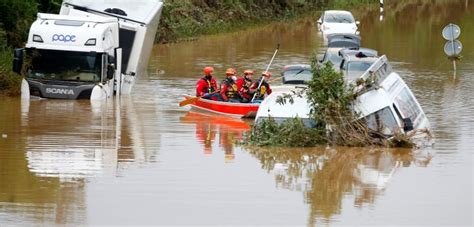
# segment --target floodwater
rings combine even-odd
[[[278,43],[282,45],[270,70],[276,75],[285,64],[307,63],[312,54],[322,52],[322,41],[314,26],[314,18],[268,26],[230,34],[202,38],[197,41],[168,45],[156,45],[150,58],[149,77],[136,85],[133,96],[92,104],[88,101],[38,100],[23,104],[19,98],[0,98],[0,225],[59,224],[96,225],[333,225],[473,225],[473,211],[474,71],[474,3],[470,1],[389,1],[382,22],[378,10],[354,13],[361,22],[361,33],[363,46],[375,49],[386,55],[416,95],[431,123],[435,138],[435,145],[415,150],[399,149],[337,148],[248,149],[234,145],[233,141],[242,137],[251,122],[189,111],[189,107],[177,107],[182,94],[192,93],[203,66],[213,65],[220,80],[226,67],[236,67],[240,72],[247,68],[261,71],[265,69]],[[464,47],[456,75],[443,52],[444,40],[441,35],[441,29],[451,21],[462,28],[460,39]]]

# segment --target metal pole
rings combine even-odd
[[[269,68],[273,61],[279,49],[280,45],[279,43],[277,46],[277,48],[274,53],[269,64],[268,65],[265,71],[263,72],[266,73],[267,73]],[[259,91],[264,79],[261,75],[261,78],[259,82],[259,84],[253,96],[253,97],[250,102],[253,102],[255,98],[258,91]]]
[[[452,49],[454,56],[456,56],[456,52],[454,44],[454,40],[452,38],[451,41],[452,45]],[[452,24],[450,27],[451,37],[454,37],[454,27]],[[453,67],[455,73],[456,71],[456,59],[457,58],[453,57]]]
[[[382,21],[383,21],[384,15],[384,0],[380,0],[380,5],[379,3],[380,7],[380,15],[379,20]]]

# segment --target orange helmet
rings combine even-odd
[[[244,71],[244,75],[253,75],[254,72],[252,70],[248,70],[248,69]]]
[[[214,68],[209,66],[207,67],[205,67],[204,70],[203,69],[205,75],[209,75],[214,72]]]
[[[227,75],[235,75],[236,74],[236,70],[232,68],[228,68],[225,73]]]
[[[271,72],[265,71],[266,72],[262,72],[262,76],[269,77],[273,76],[272,75]]]

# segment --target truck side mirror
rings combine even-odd
[[[403,118],[404,130],[406,132],[410,131],[414,129],[412,120],[409,118]]]
[[[317,21],[317,24],[321,25],[322,23],[322,19],[320,17]]]
[[[23,48],[18,48],[14,50],[13,68],[12,66],[12,68],[13,72],[17,72],[15,73],[21,74],[22,66],[23,66],[24,50]]]
[[[115,65],[113,64],[109,64],[107,68],[107,79],[113,79],[115,71]]]

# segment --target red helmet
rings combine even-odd
[[[262,76],[269,77],[273,76],[272,75],[271,72],[265,71],[266,72],[262,72]]]
[[[228,68],[225,73],[227,75],[235,75],[236,74],[236,70],[232,68]]]
[[[207,67],[205,67],[204,70],[203,69],[205,75],[209,75],[214,72],[214,68],[209,66]]]
[[[244,75],[253,75],[254,72],[252,70],[248,70],[248,69],[244,71]]]

